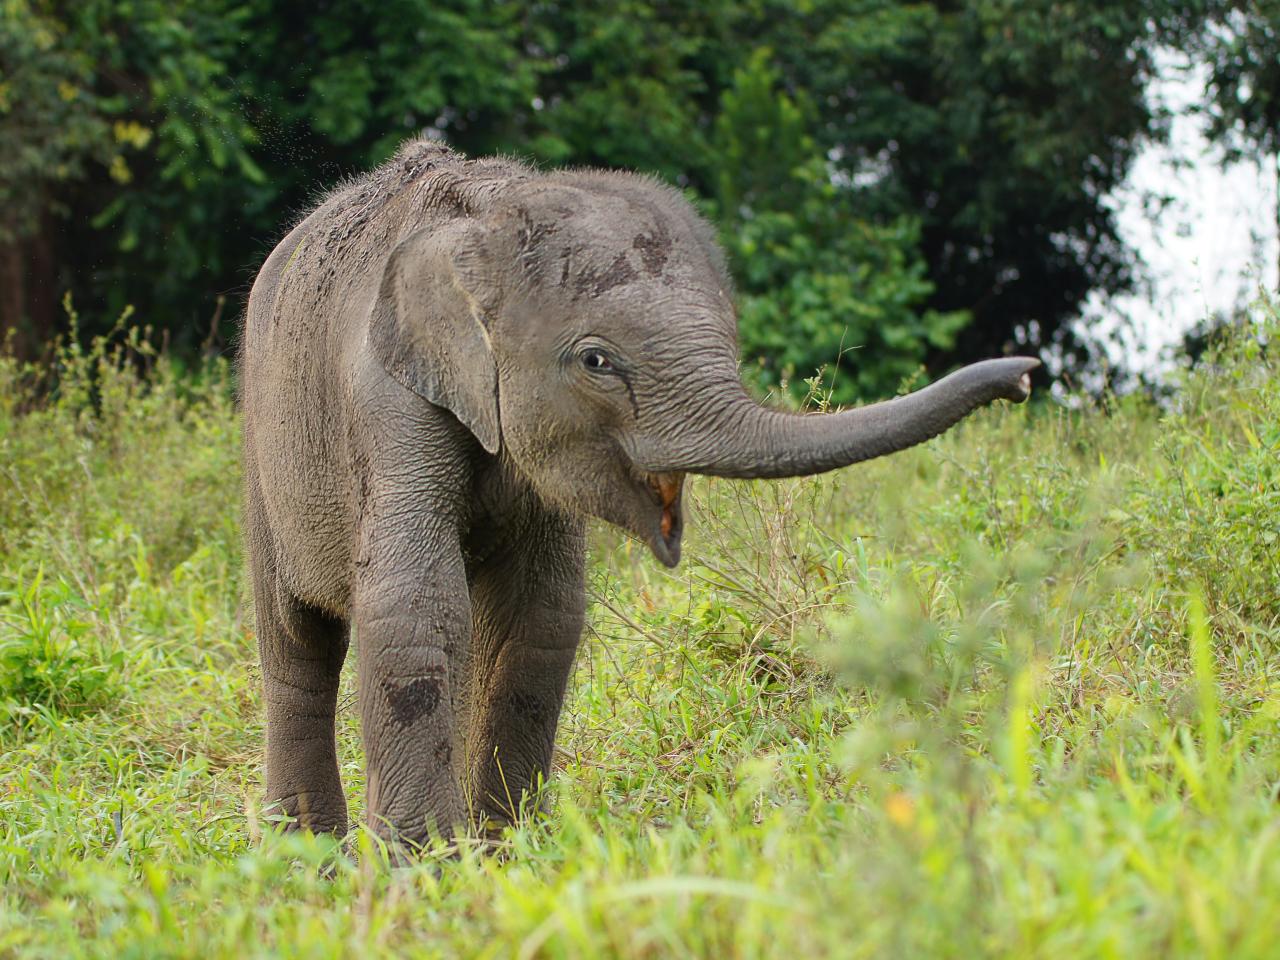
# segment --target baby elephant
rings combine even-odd
[[[508,159],[468,159],[428,140],[416,140],[369,175],[339,188],[290,231],[265,261],[251,292],[241,357],[244,422],[245,525],[266,702],[268,799],[304,829],[345,832],[347,811],[336,758],[334,722],[339,676],[354,625],[370,825],[398,845],[510,821],[524,794],[550,770],[556,725],[584,620],[584,517],[597,516],[633,533],[668,567],[680,559],[683,479],[690,473],[739,478],[778,478],[823,472],[922,443],[991,400],[1026,400],[1035,359],[1007,358],[973,364],[911,395],[835,414],[799,415],[763,408],[739,382],[732,286],[712,232],[679,193],[643,177],[597,170],[540,172]]]

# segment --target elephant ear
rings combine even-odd
[[[396,247],[387,264],[371,320],[369,338],[372,351],[391,377],[418,395],[449,411],[478,438],[487,452],[496,454],[500,445],[497,369],[486,328],[481,267],[483,261],[481,229],[474,221],[459,221],[439,227],[423,229],[409,236]]]

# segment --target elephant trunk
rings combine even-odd
[[[771,410],[752,402],[743,392],[738,392],[714,414],[698,418],[715,426],[692,435],[686,430],[674,435],[675,439],[655,442],[652,449],[634,450],[637,462],[653,473],[685,472],[744,479],[777,478],[817,474],[905,449],[938,436],[979,407],[1000,398],[1022,403],[1030,394],[1030,372],[1040,365],[1038,359],[1014,357],[977,362],[909,395],[837,413],[805,415]]]

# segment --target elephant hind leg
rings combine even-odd
[[[493,558],[472,571],[474,657],[472,665],[472,725],[467,745],[468,791],[474,820],[489,827],[515,822],[523,804],[532,797],[551,772],[556,728],[583,627],[585,605],[583,573],[585,548],[581,522],[548,510],[534,512],[518,536]]]
[[[281,582],[271,558],[262,556],[265,538],[261,526],[250,530],[249,557],[255,603],[257,632],[267,719],[266,773],[267,814],[288,816],[288,828],[344,834],[348,826],[346,802],[339,776],[335,735],[335,718],[340,675],[348,644],[349,631],[345,621],[298,601]],[[258,519],[251,493],[245,514],[248,525]]]
[[[556,730],[567,683],[574,661],[574,645],[542,647],[516,640],[503,645],[487,665],[488,681],[480,690],[474,733],[469,746],[471,753],[468,785],[473,818],[477,824],[490,828],[515,822],[526,803],[537,798],[538,791],[551,773]]]

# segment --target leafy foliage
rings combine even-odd
[[[1280,233],[1280,4],[1273,0],[1215,0],[1210,4],[1214,12],[1210,29],[1192,35],[1189,45],[1197,61],[1208,63],[1208,95],[1209,136],[1224,149],[1228,160],[1266,156],[1276,171],[1278,185],[1274,220]]]
[[[759,359],[756,376],[767,387],[810,377],[825,364],[830,366],[829,392],[837,403],[892,392],[916,373],[930,350],[948,349],[969,317],[965,312],[940,313],[923,307],[933,289],[919,253],[919,220],[904,216],[884,226],[860,218],[856,194],[823,156],[807,132],[814,124],[813,108],[803,97],[796,101],[778,89],[780,78],[768,50],[760,48],[725,90],[714,130],[713,148],[720,160],[715,198],[726,247],[739,282],[739,322],[744,356]]]
[[[54,591],[45,590],[40,572],[20,594],[0,598],[0,608],[17,607],[15,612],[3,617],[5,623],[0,638],[0,718],[9,723],[33,708],[50,710],[55,715],[71,715],[104,703],[116,694],[114,680],[123,662],[122,650],[106,655],[83,644],[94,639],[91,620],[75,615],[76,597],[67,583],[60,583]]]
[[[272,196],[250,152],[257,137],[227,79],[243,16],[228,4],[198,0],[75,0],[5,0],[7,14],[0,35],[4,72],[0,110],[9,148],[0,162],[0,195],[20,198],[8,227],[9,238],[31,236],[53,247],[52,273],[39,273],[26,263],[18,269],[31,272],[32,295],[49,313],[69,288],[113,317],[131,305],[169,308],[178,332],[197,318],[207,327],[205,306],[226,290],[227,277],[243,266],[243,217],[262,213]]]
[[[1211,136],[1225,144],[1235,156],[1246,155],[1257,149],[1274,156],[1280,153],[1280,4],[1272,0],[1225,1],[1214,5],[1216,15],[1213,28],[1194,38],[1193,48],[1200,51],[1209,65]]]
[[[0,192],[18,199],[9,233],[39,230],[62,266],[55,284],[114,317],[127,304],[164,321],[188,349],[202,341],[214,314],[237,307],[274,236],[328,184],[383,160],[401,139],[425,128],[471,153],[513,152],[549,165],[576,163],[640,169],[687,188],[720,223],[741,289],[746,355],[768,387],[833,368],[837,401],[891,391],[923,361],[936,371],[959,360],[1067,338],[1066,325],[1091,289],[1121,290],[1133,271],[1103,197],[1121,180],[1142,139],[1161,134],[1142,94],[1156,42],[1186,42],[1211,13],[1210,5],[989,0],[952,4],[864,0],[560,3],[521,4],[506,0],[393,0],[377,6],[268,0],[76,0],[4,0],[3,59]],[[58,226],[37,221],[38,210],[54,211]]]
[[[31,190],[31,184],[58,183],[85,177],[87,164],[110,161],[110,127],[99,106],[82,97],[84,83],[92,71],[92,59],[59,48],[58,24],[25,0],[4,0],[0,25],[0,110],[5,122],[0,125],[0,242],[9,243],[35,228],[48,198],[43,190]]]

